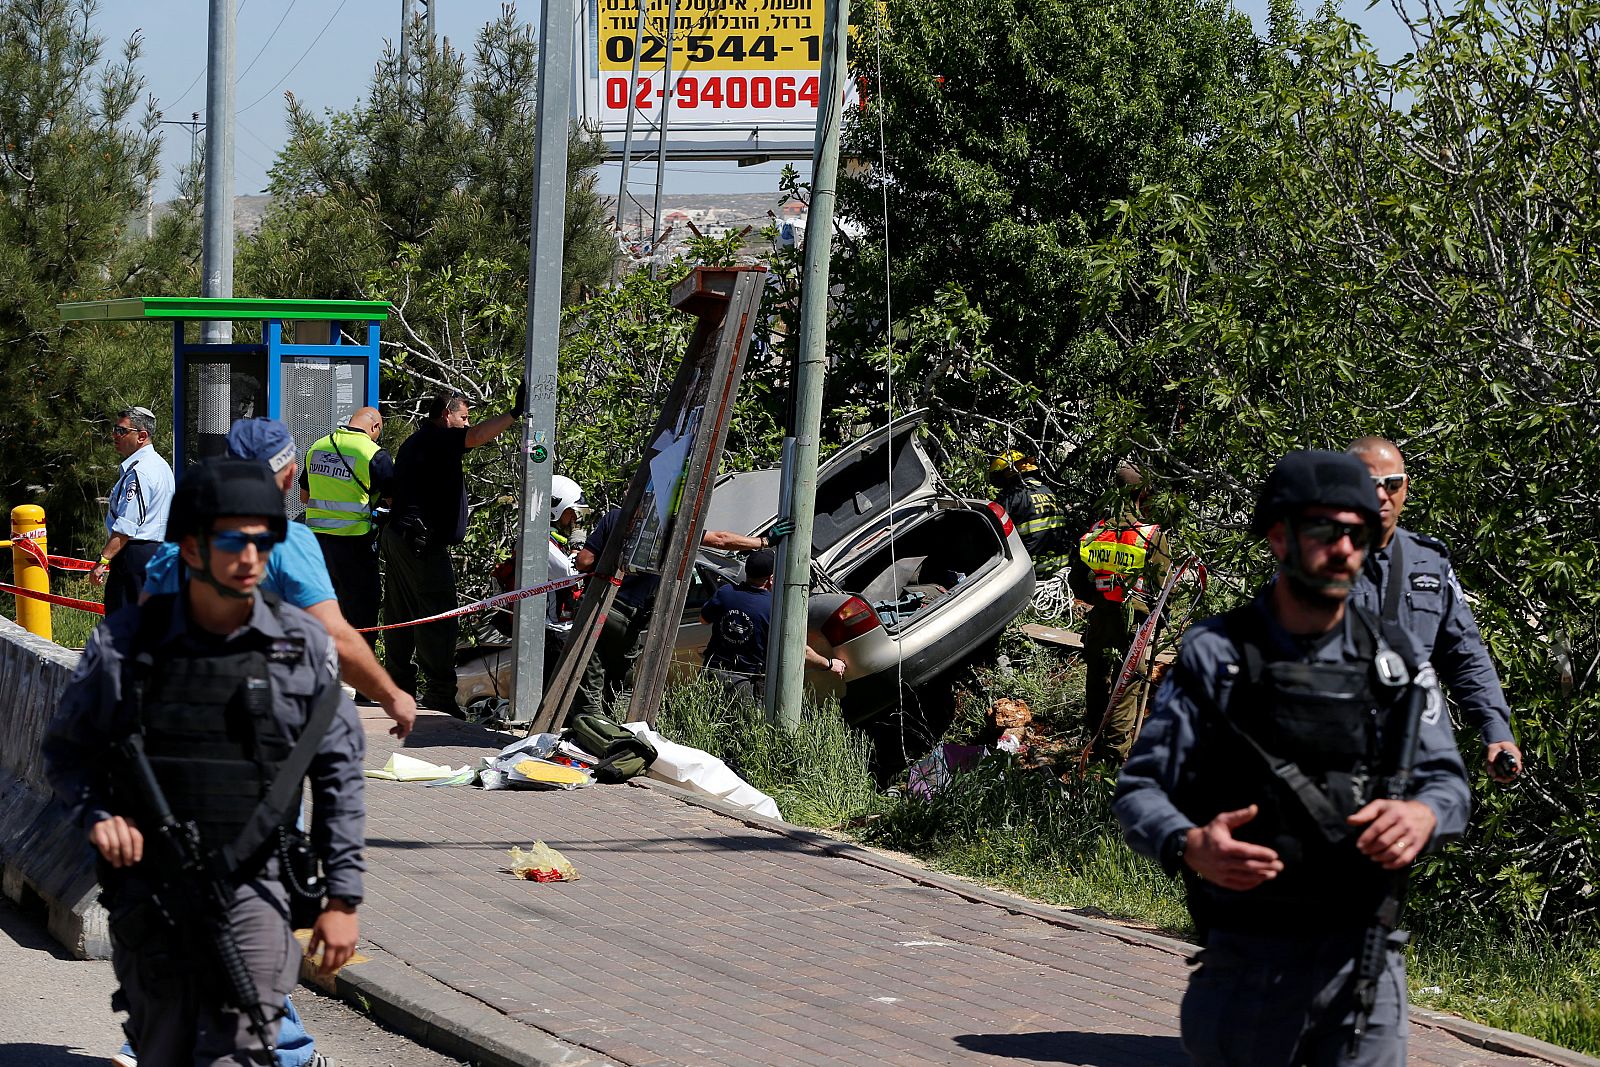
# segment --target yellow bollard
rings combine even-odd
[[[48,568],[40,564],[34,555],[19,545],[24,540],[31,541],[43,556],[48,554],[43,508],[36,505],[20,505],[11,510],[11,523],[14,584],[21,588],[44,593],[49,593]],[[47,640],[52,640],[51,605],[45,602],[16,595],[17,623],[30,632]]]

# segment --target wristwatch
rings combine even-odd
[[[1192,827],[1186,827],[1174,831],[1168,835],[1161,848],[1161,861],[1163,867],[1170,876],[1180,874],[1185,864],[1185,856],[1187,847],[1188,833]]]

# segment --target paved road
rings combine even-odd
[[[71,958],[50,938],[42,923],[0,898],[0,1067],[80,1067],[87,1063],[104,1063],[121,1044],[120,1016],[113,1015],[108,1002],[116,984],[108,961],[81,961]],[[336,999],[302,988],[292,996],[320,1050],[332,1057],[337,1067],[452,1067],[458,1063],[379,1026]]]
[[[354,980],[423,982],[424,1001],[449,994],[560,1039],[578,1060],[641,1067],[770,1067],[791,1064],[1077,1064],[1124,1067],[1185,1064],[1177,1033],[1178,1002],[1188,975],[1182,948],[966,889],[954,881],[886,861],[831,854],[828,846],[733,819],[653,788],[595,786],[571,792],[501,792],[371,781],[368,792],[368,880],[363,929],[376,961],[347,968]],[[426,714],[405,749],[433,763],[470,763],[502,743],[474,727]],[[1479,1049],[1440,1029],[1413,1022],[1410,1064],[1456,1067],[1537,1063]],[[504,873],[505,849],[541,838],[564,853],[583,875],[578,882],[538,884]],[[395,746],[375,708],[367,718],[370,767],[381,766]]]

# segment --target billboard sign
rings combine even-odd
[[[753,155],[810,156],[813,146],[819,87],[824,14],[823,0],[676,0],[587,0],[584,39],[580,41],[582,119],[598,130],[613,155],[620,155],[630,108],[635,113],[634,154],[653,154],[666,98],[669,17],[673,19],[670,59],[673,90],[667,136],[668,156],[732,157]],[[642,35],[636,26],[642,2],[645,20]],[[634,75],[636,40],[638,71]]]

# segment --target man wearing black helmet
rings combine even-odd
[[[1396,930],[1399,871],[1463,831],[1468,811],[1468,786],[1436,685],[1404,631],[1346,603],[1380,525],[1376,495],[1365,469],[1354,457],[1323,450],[1290,453],[1276,464],[1257,505],[1251,532],[1267,539],[1279,571],[1251,603],[1193,628],[1119,779],[1114,809],[1131,847],[1185,878],[1189,907],[1204,946],[1182,1005],[1183,1041],[1195,1064],[1265,1067],[1318,1063],[1397,1066],[1405,1062],[1406,1012],[1403,935]]]
[[[292,852],[302,779],[310,778],[313,803],[309,849],[322,868],[324,901],[312,927],[311,950],[321,950],[326,974],[349,960],[357,940],[356,908],[362,899],[363,735],[353,707],[337,685],[337,665],[326,633],[308,614],[258,593],[269,554],[287,533],[282,493],[266,464],[223,458],[191,467],[176,489],[165,535],[178,544],[189,575],[181,590],[114,613],[94,631],[43,743],[47,777],[98,853],[102,898],[110,914],[119,1007],[130,1013],[126,1029],[141,1061],[151,1063],[257,1062],[274,1039],[286,994],[296,981],[301,954],[288,924],[289,896],[279,858]],[[135,787],[146,767],[176,820],[165,831],[152,797]],[[219,981],[220,946],[231,940],[244,981]],[[190,843],[207,876],[177,868],[175,841]]]

